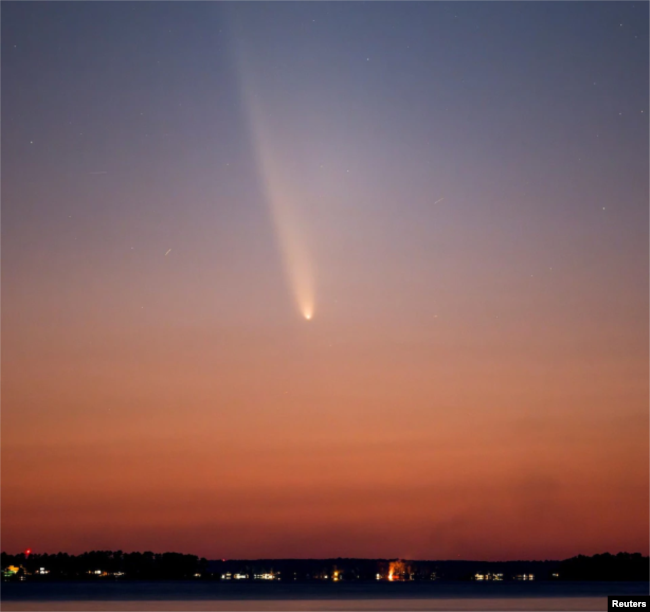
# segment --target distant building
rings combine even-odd
[[[254,579],[257,580],[274,580],[278,579],[278,576],[272,572],[267,572],[269,573],[254,574]]]
[[[503,573],[476,573],[474,576],[474,580],[479,581],[503,581]]]

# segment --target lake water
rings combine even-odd
[[[432,611],[436,612],[469,611],[476,612],[483,610],[490,612],[556,612],[561,611],[574,612],[602,612],[607,609],[607,598],[579,597],[581,598],[526,599],[399,599],[388,601],[381,599],[374,599],[363,601],[209,601],[62,601],[50,602],[40,601],[2,602],[3,612],[175,612],[417,612]]]
[[[199,581],[195,582],[134,582],[2,583],[2,610],[95,611],[181,610],[192,611],[387,611],[591,611],[607,609],[607,595],[649,594],[649,587],[647,582],[501,583],[443,582],[401,584],[397,583],[350,583],[302,584],[298,583],[244,584]]]

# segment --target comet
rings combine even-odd
[[[437,204],[443,201],[444,199],[444,197],[441,198],[434,202],[434,204]]]
[[[169,253],[170,253],[172,249],[171,248],[167,250],[165,254],[166,257]]]
[[[307,225],[304,217],[305,195],[298,192],[295,180],[291,175],[289,156],[283,154],[282,145],[285,133],[268,117],[273,116],[271,104],[260,95],[257,85],[259,79],[250,63],[240,40],[235,39],[234,43],[237,48],[238,70],[242,101],[248,118],[257,166],[282,259],[286,281],[298,311],[307,320],[313,319],[315,307],[315,287],[312,255],[308,246]]]

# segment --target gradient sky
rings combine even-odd
[[[174,550],[216,558],[363,556],[484,559],[557,558],[610,551],[648,552],[648,267],[648,2],[554,3],[130,3],[2,2],[2,545],[6,551]]]

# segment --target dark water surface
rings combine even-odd
[[[607,610],[607,595],[649,594],[648,582],[499,583],[442,582],[402,584],[388,583],[342,583],[336,584],[264,583],[180,582],[116,582],[2,583],[2,610],[187,610],[250,611],[261,610],[324,611],[457,610],[494,611],[503,610],[540,611]]]

